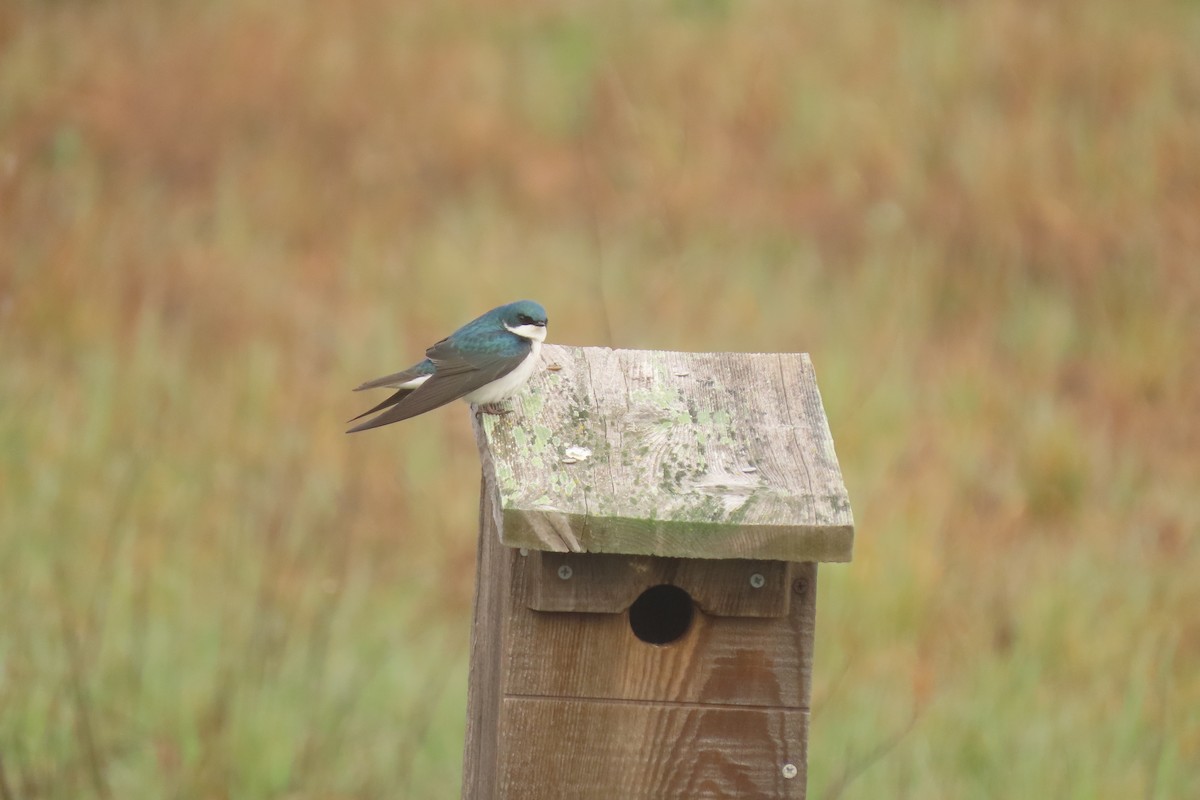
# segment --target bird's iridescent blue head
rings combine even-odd
[[[521,300],[495,309],[492,313],[496,314],[507,330],[528,339],[540,342],[545,340],[546,334],[547,316],[544,308],[537,302],[530,300]]]

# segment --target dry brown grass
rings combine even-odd
[[[1200,423],[1200,12],[1189,2],[680,2],[568,7],[550,3],[314,3],[20,2],[0,8],[0,608],[0,786],[16,797],[443,797],[456,786],[474,530],[475,455],[461,410],[360,437],[343,437],[340,422],[360,410],[346,389],[405,360],[480,309],[524,295],[543,300],[558,342],[689,349],[812,351],[861,529],[856,563],[823,571],[810,791],[819,796],[1187,796],[1200,794]]]

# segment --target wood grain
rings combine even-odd
[[[533,566],[527,558],[518,558],[513,571],[503,658],[504,694],[657,701],[710,703],[807,709],[810,697],[812,650],[815,615],[816,564],[794,564],[789,614],[776,618],[724,617],[697,612],[686,636],[666,646],[655,646],[637,639],[630,626],[628,613],[614,614],[533,612],[522,607]]]
[[[680,640],[661,647],[639,641],[630,630],[628,613],[538,612],[524,603],[532,570],[541,566],[500,543],[495,530],[495,510],[485,494],[481,507],[481,533],[471,657],[463,794],[469,800],[581,797],[662,798],[723,797],[804,798],[817,564],[789,564],[791,597],[785,617],[720,617],[697,611],[691,628]],[[786,762],[797,767],[797,777],[788,780],[779,771]]]
[[[790,561],[849,561],[853,550],[853,517],[811,364],[807,354],[710,354],[547,346],[542,349],[543,367],[513,401],[513,413],[500,417],[485,415],[476,424],[486,483],[500,510],[500,536],[507,545],[548,551],[621,553],[698,558],[739,558]]]
[[[657,704],[620,704],[598,701],[539,698],[506,698],[502,706],[509,732],[503,744],[498,797],[519,800],[701,800],[709,798],[804,798],[808,712]],[[789,763],[798,770],[794,777],[786,779],[783,767]]]
[[[783,617],[789,612],[791,594],[791,565],[787,562],[736,559],[708,560],[610,554],[580,554],[531,551],[528,556],[525,602],[529,608],[540,611],[562,611],[617,614],[625,612],[645,590],[658,585],[673,585],[687,592],[700,610],[712,616],[741,617]],[[762,580],[756,584],[752,579],[755,575]]]
[[[497,533],[497,511],[494,496],[488,493],[485,486],[481,491],[479,540],[468,681],[468,708],[463,768],[463,797],[472,800],[493,800],[497,781],[498,737],[500,733],[500,707],[503,689],[502,660],[505,623],[512,602],[505,596],[512,581],[516,553],[500,543]]]
[[[475,419],[483,466],[481,525],[464,772],[466,798],[779,798],[804,796],[818,561],[849,561],[853,544],[853,519],[810,362],[804,354],[696,354],[546,346],[540,369],[507,416]],[[642,641],[631,626],[630,608],[650,587],[673,585],[687,627],[666,645]],[[636,609],[639,617],[664,609],[644,597]],[[652,642],[658,639],[653,626],[638,629]]]

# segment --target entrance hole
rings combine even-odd
[[[656,645],[670,644],[685,635],[693,622],[694,605],[689,593],[678,587],[664,584],[652,587],[643,592],[629,608],[629,622],[634,635],[641,641]]]

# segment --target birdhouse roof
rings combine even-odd
[[[623,553],[693,558],[744,558],[789,561],[850,561],[853,543],[853,517],[809,355],[804,353],[687,353],[546,345],[542,350],[541,363],[525,389],[510,401],[512,414],[477,416],[475,426],[483,464],[483,491],[494,493],[501,541],[506,545],[546,551]]]

